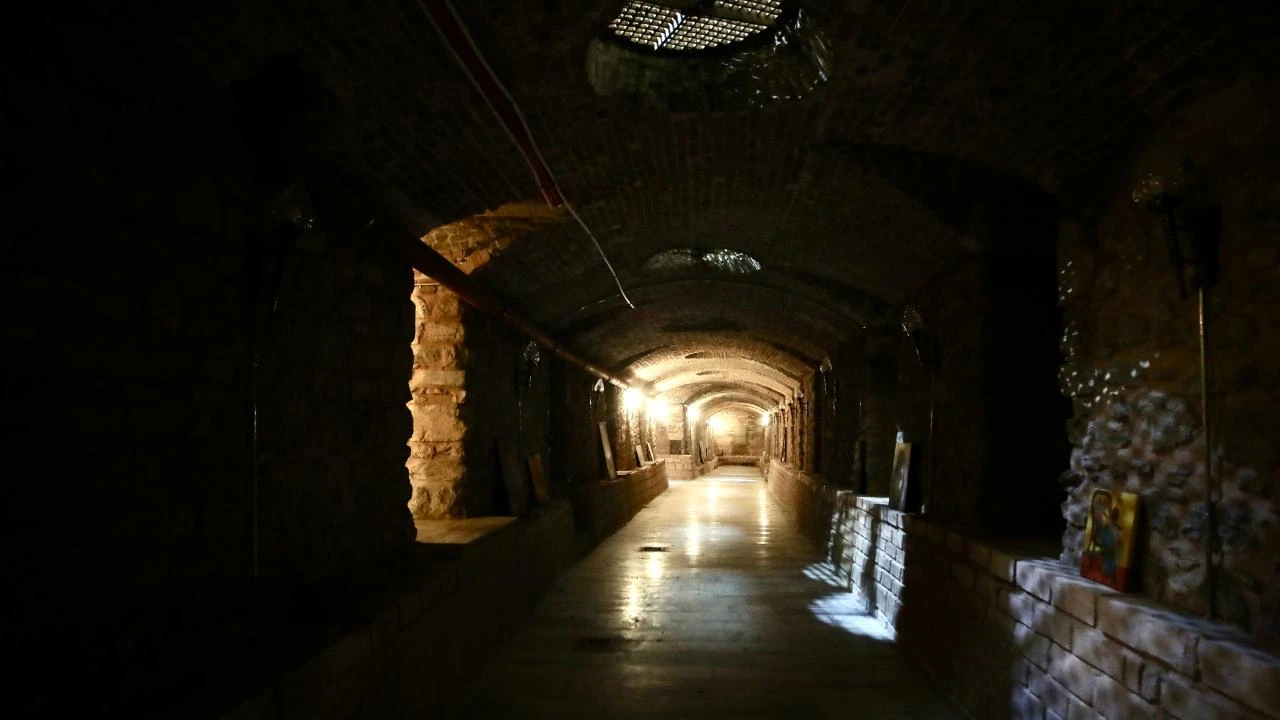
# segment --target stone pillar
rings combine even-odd
[[[456,294],[431,282],[426,276],[415,272],[415,287],[411,297],[415,308],[415,337],[411,346],[413,353],[413,368],[410,384],[411,399],[407,405],[413,417],[413,431],[409,441],[410,455],[406,463],[412,490],[408,506],[415,519],[458,517],[465,514],[464,490],[465,468],[463,453],[464,423],[460,416],[460,407],[466,396],[465,382],[467,357],[461,302]]]

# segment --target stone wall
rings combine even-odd
[[[666,463],[666,468],[669,480],[686,480],[693,479],[695,470],[692,456],[688,455],[669,455],[665,456],[659,455],[658,457]]]
[[[1205,98],[1157,129],[1119,171],[1097,184],[1108,191],[1098,198],[1077,198],[1072,219],[1063,226],[1059,255],[1060,299],[1066,312],[1061,389],[1075,407],[1068,430],[1073,447],[1069,472],[1062,476],[1070,495],[1062,510],[1067,521],[1063,557],[1073,563],[1079,558],[1088,496],[1095,487],[1140,493],[1147,518],[1139,562],[1142,592],[1198,613],[1207,605],[1205,547],[1210,529],[1200,387],[1196,298],[1179,299],[1158,217],[1132,202],[1131,191],[1148,168],[1175,173],[1186,159],[1205,174],[1208,198],[1221,209],[1220,282],[1211,290],[1207,313],[1214,474],[1220,495],[1213,518],[1217,526],[1217,611],[1227,619],[1269,635],[1279,643],[1280,529],[1275,509],[1280,497],[1280,446],[1276,441],[1275,410],[1280,400],[1280,283],[1277,279],[1276,165],[1280,158],[1273,132],[1278,100],[1247,74],[1235,86]]]
[[[607,477],[597,423],[609,420],[608,383],[597,384],[597,379],[565,363],[553,360],[550,367],[553,395],[550,411],[551,433],[551,455],[549,467],[554,482],[569,488],[601,481]]]
[[[818,380],[811,376],[801,380],[801,389],[793,396],[785,399],[771,414],[770,425],[765,429],[763,446],[768,457],[777,459],[791,466],[812,471],[821,460],[817,453],[821,448],[819,420],[821,416],[822,400],[816,398]]]
[[[241,696],[228,706],[227,720],[279,718],[424,717],[448,716],[490,657],[523,622],[540,596],[574,559],[572,512],[564,502],[558,502],[538,510],[470,547],[455,559],[426,560],[420,556],[381,579],[385,588],[366,582],[366,593],[353,616],[315,618],[315,624],[341,623],[312,655],[289,668],[271,668],[271,681],[250,692],[229,683],[236,678],[236,667],[213,668],[205,680],[205,695],[220,699]],[[173,708],[175,716],[193,714],[190,706]],[[255,655],[259,663],[269,664],[270,654]],[[219,709],[213,703],[200,707],[201,712]]]
[[[936,348],[923,343],[918,352],[914,341],[899,332],[894,346],[897,381],[904,391],[888,400],[897,402],[894,426],[878,430],[884,438],[877,447],[877,462],[882,471],[889,471],[893,455],[893,431],[903,429],[905,440],[915,443],[920,482],[927,487],[927,511],[972,522],[978,518],[978,501],[988,452],[999,452],[982,441],[988,414],[984,406],[982,364],[984,359],[983,336],[990,304],[984,289],[984,265],[977,256],[959,264],[947,276],[936,279],[912,300],[912,309],[922,317],[921,337],[936,341]],[[933,437],[929,431],[930,368],[937,374],[933,379]]]
[[[1060,429],[1067,411],[1052,382],[1057,363],[1055,331],[1060,323],[1052,292],[1051,224],[1043,220],[1020,222],[1017,230],[1029,238],[1039,234],[1037,251],[975,253],[958,261],[908,298],[904,321],[912,319],[914,338],[895,326],[867,328],[829,357],[814,382],[822,446],[820,471],[836,486],[877,494],[888,493],[897,436],[912,444],[914,473],[929,514],[1004,533],[1055,533],[1061,495],[1053,480],[1066,462],[1068,451]]]
[[[464,445],[468,492],[475,495],[467,508],[471,515],[512,514],[499,453],[504,444],[514,448],[521,473],[527,473],[527,457],[534,453],[549,455],[550,363],[559,361],[510,328],[500,320],[468,307],[464,309],[468,346],[467,398],[461,409],[467,432]]]
[[[716,457],[698,466],[695,471],[695,476],[700,476],[708,474],[720,466],[720,459]]]
[[[408,406],[414,422],[409,442],[410,454],[406,464],[412,489],[409,508],[414,518],[440,518],[465,516],[467,505],[463,443],[466,427],[461,416],[461,405],[466,399],[466,365],[468,360],[462,303],[458,296],[415,271],[415,286],[411,296],[415,310],[415,333],[412,345],[413,369],[409,384],[411,397]]]
[[[833,511],[837,490],[827,484],[822,476],[797,470],[777,460],[770,460],[764,470],[765,482],[770,492],[787,510],[802,533],[818,547],[825,549],[833,515]]]
[[[760,423],[760,415],[758,411],[736,408],[719,411],[709,418],[711,425],[720,429],[712,432],[714,452],[719,455],[758,455],[764,450],[764,429]]]
[[[258,326],[256,342],[261,351],[257,383],[258,402],[259,574],[296,580],[311,580],[398,549],[412,538],[411,523],[404,508],[410,492],[403,482],[400,457],[411,420],[403,406],[403,383],[411,364],[405,341],[413,331],[413,312],[404,298],[413,280],[406,262],[391,251],[391,242],[375,232],[349,233],[317,226],[284,248],[278,289],[271,301],[262,296],[261,303],[274,307]]]
[[[910,299],[907,312],[918,326],[914,338],[899,330],[867,332],[865,362],[869,364],[860,434],[867,448],[868,493],[887,494],[897,432],[913,445],[913,465],[927,514],[1005,534],[1055,534],[1061,495],[1053,480],[1066,462],[1068,450],[1060,430],[1067,411],[1052,383],[1057,361],[1055,332],[1060,323],[1052,292],[1053,260],[1046,251],[973,254],[930,282]],[[1026,243],[1049,248],[1052,228],[1028,223]]]
[[[974,718],[1115,718],[1248,719],[1280,717],[1280,659],[1250,645],[1245,635],[1232,627],[1193,619],[1159,603],[1117,592],[1079,577],[1078,571],[1042,554],[1000,543],[977,540],[919,516],[889,510],[885,498],[851,497],[853,510],[843,537],[852,551],[846,565],[836,567],[882,622],[896,631],[897,643]]]
[[[1265,651],[1236,627],[1192,618],[1170,606],[1130,594],[1122,594],[1080,577],[1076,569],[1057,560],[1053,543],[977,539],[963,531],[924,516],[891,510],[883,497],[859,496],[825,483],[821,477],[796,472],[776,462],[769,465],[768,488],[849,587],[894,635],[902,650],[975,719],[1058,720],[1071,717],[1260,719],[1280,717],[1280,658]]]
[[[26,659],[10,679],[30,691],[12,704],[51,714],[76,706],[61,677],[76,676],[78,700],[109,708],[143,701],[170,686],[199,652],[211,620],[252,594],[254,585],[308,582],[407,546],[413,537],[402,455],[411,420],[403,405],[412,325],[409,267],[375,236],[319,226],[300,237],[280,232],[279,200],[292,179],[276,175],[250,137],[268,120],[228,88],[213,85],[180,54],[162,62],[141,47],[110,41],[122,54],[105,63],[78,30],[44,37],[30,63],[43,71],[7,76],[7,95],[24,112],[9,114],[8,133],[19,139],[6,163],[20,183],[12,242],[4,250],[10,296],[6,439],[15,464],[33,473],[11,487],[4,506],[2,556],[13,591],[8,594],[8,646]],[[57,60],[42,54],[60,48],[68,52]]]
[[[576,508],[578,531],[591,537],[593,542],[598,543],[622,527],[652,500],[668,489],[667,460],[658,460],[639,469],[622,473],[617,479],[590,484],[577,488],[574,503]]]

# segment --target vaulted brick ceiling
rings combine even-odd
[[[806,2],[833,47],[831,80],[804,100],[755,109],[690,108],[687,101],[596,96],[586,78],[586,48],[622,3],[608,0],[454,0],[473,38],[520,106],[565,194],[599,238],[637,307],[626,309],[588,238],[569,219],[535,211],[509,246],[490,252],[476,274],[564,339],[603,361],[653,381],[680,376],[683,384],[668,389],[684,401],[737,382],[739,398],[763,405],[797,384],[831,349],[866,325],[891,322],[900,303],[925,280],[974,249],[995,242],[990,216],[1028,205],[1053,206],[1052,194],[1111,160],[1114,145],[1240,61],[1240,49],[1256,44],[1274,24],[1220,3],[1190,1],[1079,3],[865,0]],[[318,142],[392,191],[423,231],[511,204],[540,202],[540,193],[524,160],[441,41],[417,0],[359,3],[319,0],[312,2],[117,8],[86,20],[84,52],[120,41],[111,34],[162,34],[224,87],[245,81],[272,56],[287,55],[336,99]],[[740,250],[760,260],[762,271],[744,276],[694,269],[673,274],[645,270],[643,262],[661,250],[684,248]],[[723,377],[696,376],[694,353],[712,353],[723,365]]]

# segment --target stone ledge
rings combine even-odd
[[[483,535],[483,542],[472,545],[477,551],[452,560],[425,559],[420,546],[376,577],[377,583],[362,577],[346,582],[359,601],[323,610],[327,614],[306,626],[281,628],[274,625],[263,649],[250,668],[213,667],[205,677],[206,697],[218,697],[217,705],[240,704],[222,717],[245,720],[415,716],[435,712],[448,716],[455,695],[437,690],[466,684],[510,636],[544,591],[572,560],[573,518],[569,504],[559,500]],[[269,663],[263,661],[291,643],[298,645],[298,658]],[[189,716],[186,704],[156,717]],[[212,715],[220,708],[206,701],[204,713]],[[330,635],[322,639],[303,636],[312,630]],[[387,677],[403,678],[403,682],[385,683]],[[463,609],[480,609],[469,616]],[[313,647],[302,656],[305,644]]]
[[[1013,647],[1042,673],[1039,680],[1026,679],[1031,694],[1013,693],[1017,703],[1032,709],[1042,702],[1048,717],[1096,716],[1151,717],[1266,718],[1280,720],[1280,659],[1252,646],[1244,634],[1232,626],[1186,616],[1175,609],[1140,596],[1123,594],[1080,576],[1077,569],[1015,543],[971,539],[961,530],[915,515],[900,515],[899,530],[885,518],[894,518],[884,498],[858,497],[851,500],[856,510],[849,522],[857,539],[852,576],[868,573],[876,581],[874,588],[858,588],[881,621],[890,623],[905,613],[917,623],[930,616],[954,617],[975,601],[993,629],[1012,633]],[[941,605],[929,594],[900,594],[912,582],[945,585],[963,597],[948,597]],[[885,575],[902,566],[909,583],[889,583]],[[942,659],[941,667],[962,673],[967,664]],[[981,642],[962,629],[955,631],[964,643]],[[932,642],[921,639],[921,652],[931,652]],[[909,655],[916,637],[906,640]]]
[[[494,516],[486,517],[447,519],[415,519],[416,542],[434,556],[451,557],[463,553],[468,546],[473,546],[517,520],[515,516]]]

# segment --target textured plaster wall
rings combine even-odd
[[[1209,197],[1222,208],[1221,278],[1208,304],[1213,462],[1222,497],[1217,505],[1218,611],[1228,619],[1277,636],[1276,594],[1280,545],[1275,509],[1280,493],[1280,449],[1275,428],[1280,395],[1280,259],[1275,238],[1280,231],[1280,189],[1273,170],[1280,159],[1274,138],[1275,98],[1256,86],[1257,79],[1245,75],[1235,86],[1203,100],[1162,125],[1107,185],[1115,189],[1098,203],[1082,203],[1078,216],[1063,227],[1059,259],[1060,294],[1067,320],[1063,343],[1062,391],[1075,405],[1068,429],[1073,448],[1069,471],[1062,477],[1069,494],[1062,511],[1069,525],[1063,537],[1064,559],[1074,563],[1079,558],[1087,499],[1094,487],[1141,493],[1147,518],[1140,569],[1143,592],[1197,612],[1206,606],[1206,470],[1199,385],[1196,301],[1179,299],[1156,217],[1132,203],[1128,193],[1147,167],[1175,165],[1189,158],[1206,173]]]

